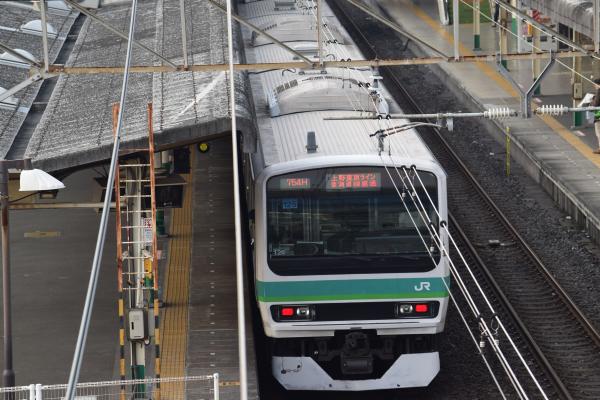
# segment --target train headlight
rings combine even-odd
[[[396,303],[395,314],[397,318],[419,318],[434,317],[437,312],[437,302],[417,303],[413,302],[409,303]]]
[[[272,315],[276,321],[280,322],[295,321],[305,321],[314,320],[316,315],[315,310],[313,306],[303,305],[279,305],[277,306],[272,306],[271,309]]]
[[[412,304],[398,304],[397,309],[398,313],[401,314],[409,314],[413,312],[413,308]]]

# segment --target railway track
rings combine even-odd
[[[477,279],[482,280],[489,296],[493,297],[494,306],[508,326],[510,333],[518,338],[517,343],[528,361],[535,361],[534,372],[543,371],[542,384],[550,398],[581,399],[599,399],[600,393],[600,334],[571,300],[539,258],[526,243],[501,210],[487,194],[438,130],[424,127],[420,133],[448,174],[448,198],[453,236],[459,240],[459,246],[473,268],[477,268]],[[375,49],[389,47],[389,42],[397,39],[397,33],[380,26],[369,34],[371,26],[364,16],[354,19],[348,5],[336,0],[331,0],[330,4],[338,17],[367,57],[377,57]],[[386,86],[405,113],[422,113],[421,109],[411,95],[405,91],[398,77],[403,68],[381,68]],[[525,387],[533,393],[533,387],[531,383]]]

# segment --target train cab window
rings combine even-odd
[[[418,272],[432,270],[439,261],[439,254],[421,214],[407,191],[404,206],[385,169],[378,167],[340,167],[305,171],[272,177],[267,184],[267,250],[269,267],[276,273],[282,275],[368,273],[401,272]],[[413,183],[430,219],[439,233],[437,214],[424,192],[437,204],[437,180],[433,173],[419,171],[423,186],[415,177]],[[396,184],[400,189],[402,185],[398,177]]]

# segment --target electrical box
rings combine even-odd
[[[143,340],[148,338],[148,322],[145,310],[141,309],[130,309],[128,315],[128,336],[131,341],[139,340]]]
[[[580,82],[578,82],[573,84],[573,99],[576,100],[581,100],[583,97],[583,84]]]

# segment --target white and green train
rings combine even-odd
[[[447,219],[446,175],[418,134],[410,130],[387,137],[381,153],[377,138],[369,135],[398,121],[323,119],[327,117],[354,117],[401,112],[379,82],[381,78],[367,71],[332,69],[325,71],[269,71],[250,75],[259,129],[256,151],[248,157],[245,170],[249,204],[254,211],[254,223],[250,225],[254,243],[255,292],[265,334],[269,341],[272,373],[281,385],[290,390],[343,390],[354,391],[427,386],[439,372],[440,364],[435,338],[443,331],[448,303],[449,272],[446,258],[440,252],[435,235],[447,246],[447,237],[441,226]],[[263,0],[239,5],[241,14],[276,37],[286,38],[287,44],[310,57],[314,57],[316,30],[305,22],[314,19],[309,3]],[[333,58],[363,58],[325,4],[323,14],[331,37],[325,51]],[[244,33],[246,58],[252,62],[292,61],[294,56],[267,40],[260,41],[248,31]],[[406,173],[415,187],[411,190],[403,189],[398,173]],[[413,199],[419,197],[431,223],[424,222]],[[405,208],[399,196],[405,195]]]

